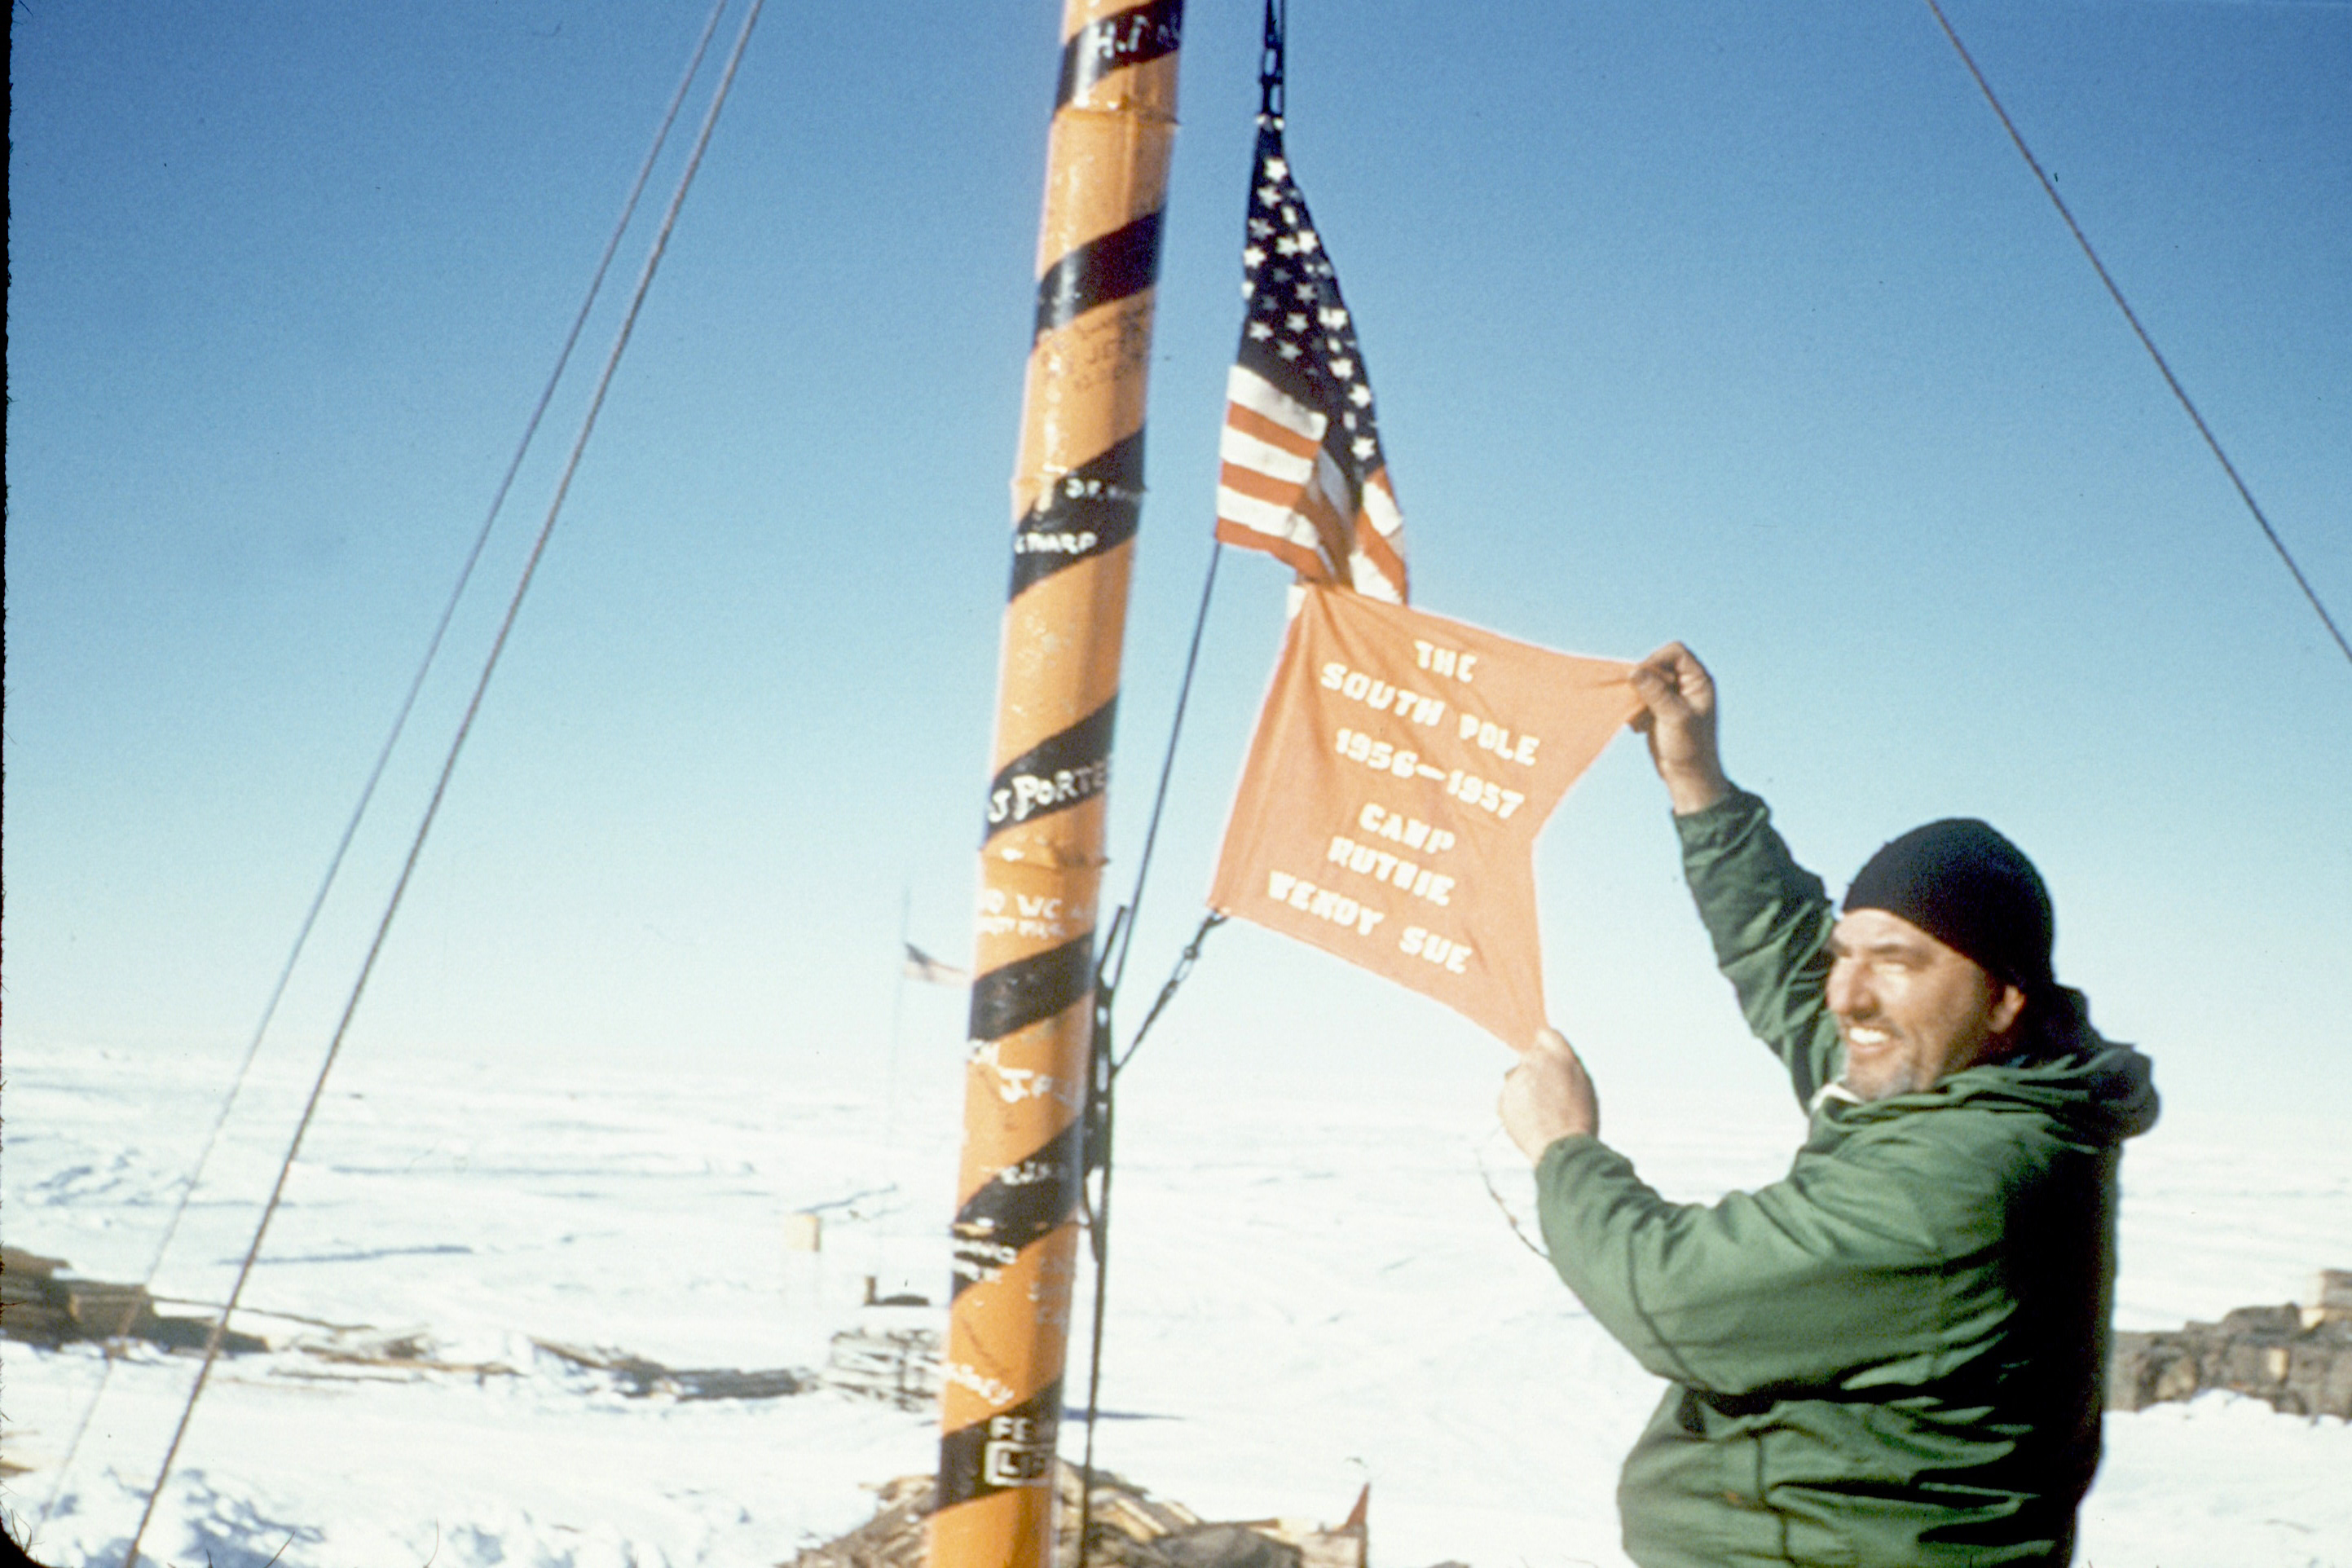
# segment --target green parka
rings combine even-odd
[[[1740,1568],[1752,1564],[2063,1564],[2071,1559],[2075,1511],[2098,1462],[2113,1276],[2116,1171],[2122,1141],[2153,1125],[2158,1107],[2146,1058],[2095,1035],[2079,993],[2058,990],[2029,1005],[2027,1046],[2010,1058],[1958,1071],[1928,1089],[1860,1104],[1836,1088],[1843,1049],[1824,1000],[1832,910],[1820,880],[1793,864],[1761,801],[1743,794],[1677,822],[1698,910],[1753,1031],[1782,1058],[1811,1116],[1810,1134],[1785,1179],[1707,1206],[1671,1204],[1638,1179],[1627,1159],[1589,1135],[1558,1140],[1538,1164],[1540,1219],[1555,1267],[1596,1318],[1670,1388],[1624,1467],[1620,1489],[1625,1549],[1643,1568]]]

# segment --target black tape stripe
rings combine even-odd
[[[1042,1486],[1051,1484],[1061,1412],[1061,1382],[1057,1379],[1029,1399],[942,1436],[935,1508],[942,1510],[1021,1486]]]
[[[1060,1012],[1084,998],[1091,989],[1093,975],[1093,933],[1090,930],[1069,942],[983,973],[973,981],[969,1038],[983,1042],[1000,1039]]]
[[[1020,1252],[1050,1234],[1076,1212],[1083,1152],[1082,1124],[1075,1119],[1038,1152],[1000,1171],[969,1198],[951,1223],[952,1295],[990,1278],[1016,1259]]]
[[[1161,215],[1157,209],[1074,249],[1059,259],[1039,282],[1034,332],[1036,338],[1067,325],[1088,310],[1136,295],[1150,288],[1156,279]]]
[[[1003,829],[1071,808],[1103,794],[1108,786],[1117,695],[1097,710],[1008,763],[991,781],[985,810],[982,844]]]
[[[1176,53],[1180,47],[1183,0],[1153,0],[1146,4],[1094,21],[1074,35],[1063,52],[1055,104],[1057,110],[1113,71]]]
[[[1135,536],[1143,496],[1143,431],[1138,430],[1094,458],[1056,479],[1014,527],[1009,599],[1076,562],[1101,555]]]

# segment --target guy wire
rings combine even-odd
[[[149,1294],[192,1200],[353,840],[415,705],[523,462],[568,364],[623,237],[729,1],[717,0],[591,277],[591,282],[499,485],[404,696],[310,901],[230,1086],[181,1192],[140,1283]],[[49,1492],[28,1535],[27,1545],[52,1512],[116,1363],[110,1355],[69,1441]]]
[[[765,0],[752,0],[701,125],[698,139],[657,231],[543,521],[444,763],[433,792],[344,1008],[232,1289],[207,1337],[205,1358],[121,1567],[136,1568],[140,1542],[162,1494],[194,1408],[217,1358],[224,1333],[255,1262],[325,1086],[442,803],[455,768],[550,539],[687,195],[696,176]]]
[[[1191,942],[1124,1056],[1116,1056],[1111,1011],[1132,938],[1162,814],[1223,543],[1213,541],[1154,800],[1130,897],[1115,918],[1097,973],[1093,1036],[1089,1052],[1087,1133],[1090,1141],[1081,1160],[1081,1202],[1087,1208],[1095,1274],[1076,1568],[1087,1568],[1090,1554],[1087,1538],[1091,1525],[1094,1456],[1107,1297],[1108,1233],[1111,1181],[1111,1150],[1116,1079],[1195,962],[1202,940],[1224,917],[1213,911]],[[1099,1189],[1092,1203],[1087,1205],[1083,1183],[1096,1167],[1100,1171]]]
[[[1127,906],[1126,940],[1119,946],[1116,963],[1109,968],[1108,984],[1114,992],[1121,977],[1152,858],[1202,641],[1223,544],[1213,541],[1176,703],[1170,736],[1133,886]]]
[[[2352,663],[2352,647],[2276,531],[2105,267],[1936,0],[1926,0],[1926,4],[2123,315],[2237,491],[2244,504],[2348,663]]]

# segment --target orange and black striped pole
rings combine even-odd
[[[1174,130],[1181,1],[1066,0],[1058,94],[1052,125],[1039,251],[1037,304],[1013,505],[1015,524],[983,845],[963,1151],[953,1226],[954,1296],[944,1372],[941,1455],[930,1545],[932,1568],[1048,1568],[1053,1557],[1053,1479],[1075,1263],[1102,845],[1132,544],[1139,510],[1147,379],[1161,215]]]

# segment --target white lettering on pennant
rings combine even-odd
[[[1339,692],[1346,699],[1362,703],[1379,712],[1391,713],[1423,727],[1436,723],[1444,715],[1447,704],[1441,699],[1409,690],[1349,668],[1343,663],[1334,660],[1322,666],[1318,679],[1323,689]]]
[[[1360,935],[1368,936],[1386,917],[1385,912],[1368,907],[1360,901],[1287,873],[1270,871],[1267,896],[1294,909],[1327,921],[1355,930]]]
[[[1368,803],[1358,816],[1357,826],[1363,832],[1389,841],[1402,843],[1406,848],[1433,855],[1443,854],[1454,847],[1458,840],[1453,832],[1419,820],[1391,812],[1377,803]]]
[[[1421,639],[1414,639],[1417,667],[1441,676],[1470,683],[1474,680],[1473,669],[1479,655],[1450,648]]]
[[[1360,844],[1343,836],[1334,836],[1327,852],[1327,862],[1342,865],[1353,872],[1395,887],[1441,906],[1450,905],[1450,891],[1456,880],[1373,846]]]
[[[1468,944],[1438,935],[1418,926],[1407,926],[1401,934],[1400,950],[1409,956],[1419,957],[1454,974],[1464,974],[1474,952]]]
[[[1515,739],[1511,730],[1464,712],[1458,720],[1457,738],[1470,742],[1498,756],[1524,766],[1532,766],[1541,741],[1536,736],[1521,734]]]

